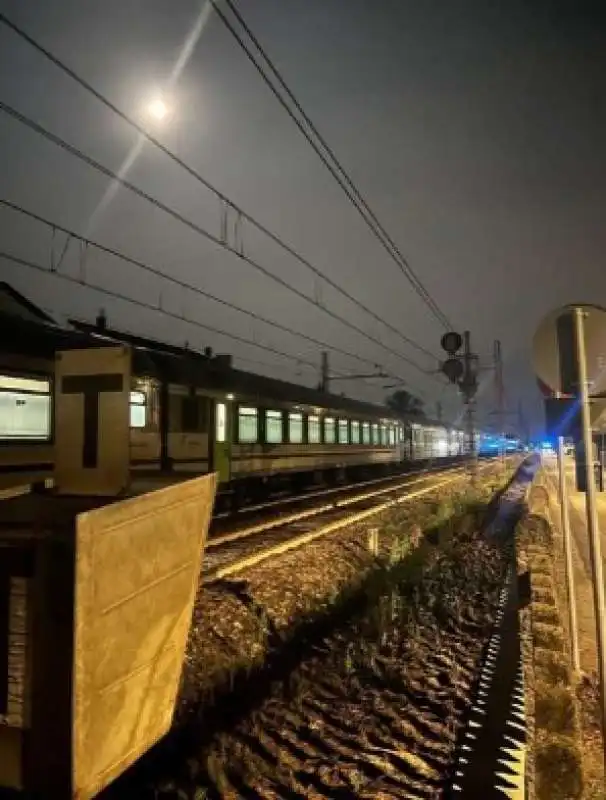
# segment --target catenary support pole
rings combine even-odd
[[[581,407],[586,483],[586,510],[593,583],[600,693],[605,771],[606,776],[606,663],[606,614],[604,592],[603,567],[596,501],[596,491],[593,464],[593,445],[591,427],[584,331],[584,311],[577,307],[574,312],[579,383],[579,396]]]
[[[469,331],[464,331],[464,352],[463,356],[464,362],[463,393],[466,409],[466,422],[468,442],[470,471],[472,483],[475,483],[477,475],[477,454],[475,424],[474,416],[475,392],[476,388],[475,377],[473,367],[473,354],[471,348],[471,340]]]
[[[573,670],[577,675],[580,671],[580,662],[578,640],[578,633],[576,609],[576,596],[574,584],[574,580],[568,498],[565,464],[564,443],[564,437],[559,436],[557,453],[558,461],[559,488],[561,511],[561,523],[564,547],[567,592],[568,596],[570,640]]]

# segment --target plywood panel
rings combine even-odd
[[[85,800],[100,791],[168,731],[171,724],[208,527],[216,489],[215,473],[79,515],[77,528],[73,727],[74,796]]]

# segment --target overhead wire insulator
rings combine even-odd
[[[50,256],[50,272],[56,272],[55,257],[55,240],[57,231],[54,225],[51,228],[51,233]]]
[[[64,259],[67,253],[68,248],[72,238],[71,234],[67,234],[66,240],[62,250],[55,268],[56,272],[60,269]]]
[[[235,218],[234,223],[234,248],[239,255],[244,256],[243,230],[243,218],[241,212],[238,211]]]
[[[227,202],[221,200],[221,208],[220,231],[220,241],[225,245],[227,244],[228,232],[228,220],[229,206]]]
[[[79,250],[78,264],[79,272],[79,279],[81,283],[86,284],[86,266],[88,251],[88,243],[81,240]],[[67,243],[66,245],[65,251],[67,248]]]

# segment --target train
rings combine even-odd
[[[133,357],[130,396],[130,470],[134,480],[174,480],[213,471],[218,474],[220,496],[231,495],[238,504],[288,487],[292,491],[304,490],[310,483],[335,482],[398,469],[405,465],[466,455],[465,435],[461,429],[435,421],[399,415],[382,407],[233,368],[231,356],[215,355],[209,348],[201,352],[110,328],[102,315],[93,323],[72,319],[62,326],[5,284],[0,291],[0,490],[39,485],[52,479],[54,442],[53,387],[55,355],[60,350],[97,348],[120,344],[129,347]]]

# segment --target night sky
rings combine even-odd
[[[490,360],[494,338],[502,339],[508,404],[514,410],[520,398],[536,431],[543,417],[529,355],[534,327],[548,310],[573,300],[606,304],[606,15],[602,3],[504,0],[240,0],[238,7],[293,91],[434,299],[458,330],[468,329],[484,363]],[[0,0],[0,9],[165,144],[226,195],[398,330],[437,355],[443,330],[372,234],[206,2],[187,0]],[[110,180],[0,112],[0,196],[215,295],[381,365],[422,397],[433,415],[438,398],[450,420],[461,411],[455,390],[350,330],[144,200],[121,188],[107,196]],[[2,259],[0,277],[55,314],[91,319],[103,306],[112,325],[165,340],[232,353],[239,367],[312,385],[319,373],[296,358],[319,365],[321,349],[105,255],[88,251],[82,268],[78,247],[71,243],[59,270],[149,303],[292,355],[284,358],[153,311],[136,307]],[[139,135],[4,26],[0,26],[0,99],[116,172],[137,143]],[[428,371],[437,366],[244,224],[243,248],[254,260]],[[210,192],[147,143],[128,171],[128,180],[217,237],[221,232],[221,205]],[[53,236],[50,229],[0,206],[0,249],[50,269]],[[384,400],[390,380],[336,382],[333,389],[374,402]],[[340,373],[368,373],[372,366],[332,352],[331,367]],[[162,90],[171,111],[162,123],[149,118],[148,103]],[[481,403],[483,417],[495,404],[491,374],[485,374]],[[55,252],[60,253],[66,237],[55,235]]]

